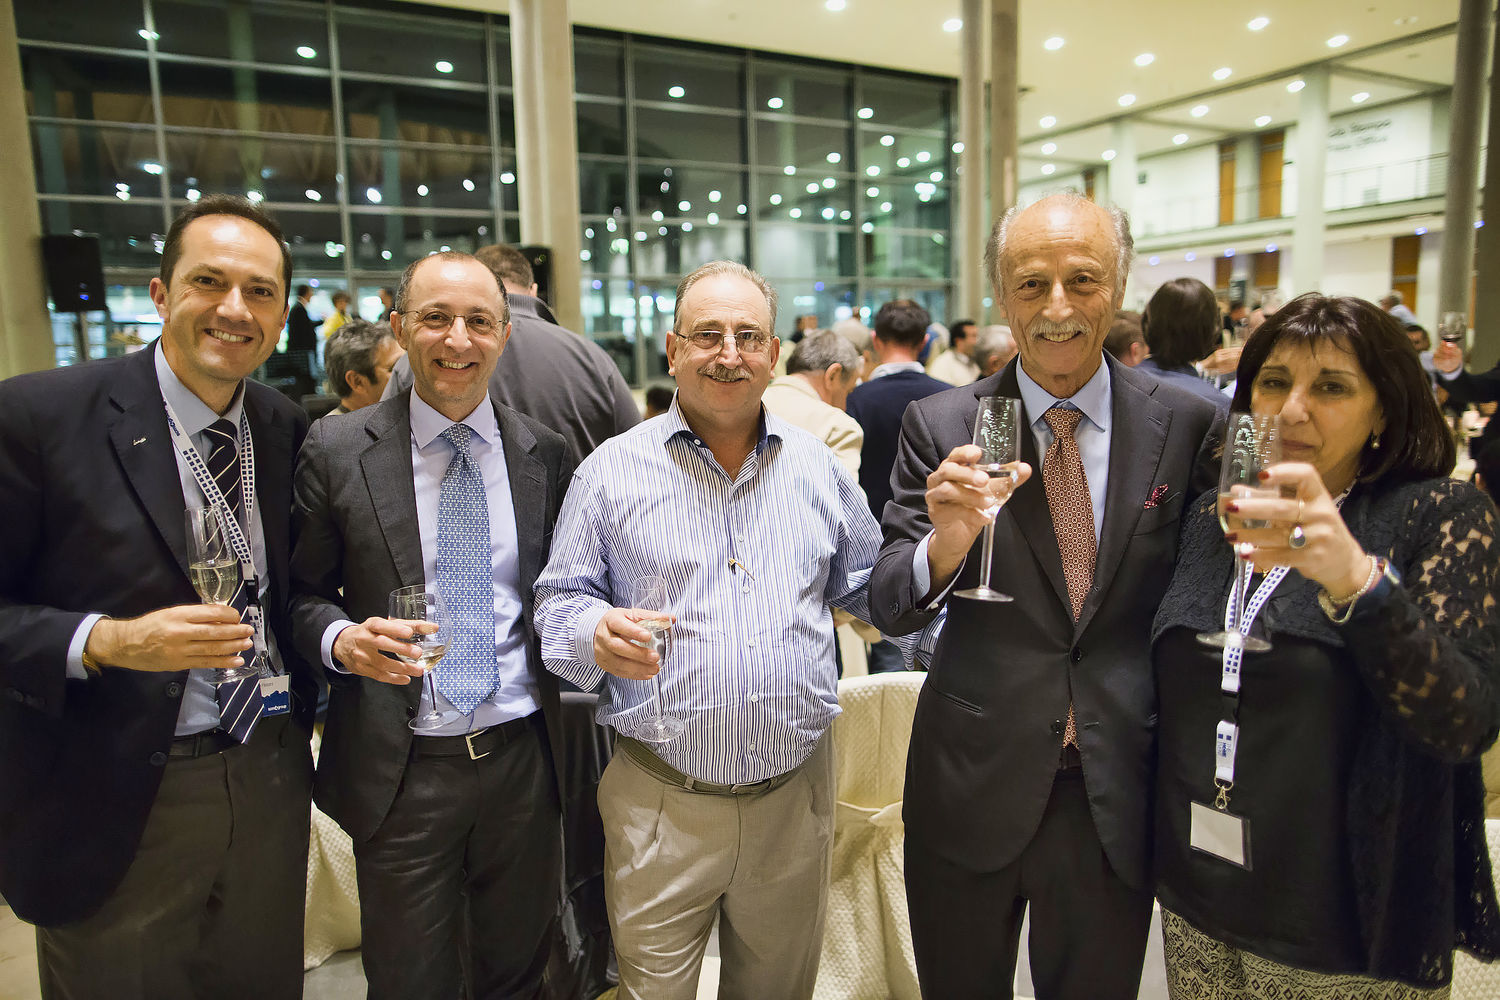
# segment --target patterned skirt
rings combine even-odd
[[[1213,939],[1181,917],[1162,908],[1161,913],[1168,994],[1171,1000],[1450,1000],[1450,986],[1427,990],[1400,983],[1354,975],[1326,974],[1299,969],[1263,958]]]

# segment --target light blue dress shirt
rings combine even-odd
[[[494,407],[488,395],[462,422],[474,431],[470,451],[482,471],[489,514],[495,599],[495,624],[498,685],[492,696],[477,706],[474,713],[426,735],[459,735],[530,715],[539,710],[539,693],[527,665],[527,642],[520,591],[519,551],[510,478]],[[425,581],[436,581],[438,510],[442,479],[456,449],[440,434],[455,423],[428,405],[414,389],[410,396],[411,442],[417,519]],[[347,673],[332,659],[332,646],[339,632],[354,622],[343,620],[330,624],[321,640],[324,667]],[[438,692],[439,709],[453,710],[447,699]]]
[[[630,606],[632,582],[644,575],[664,576],[676,616],[660,675],[664,710],[686,722],[686,733],[656,750],[661,759],[689,776],[720,783],[749,783],[785,773],[805,761],[838,712],[831,604],[868,621],[866,584],[881,542],[879,529],[855,480],[822,441],[763,410],[758,442],[733,478],[687,425],[675,399],[669,411],[604,443],[578,467],[556,526],[549,564],[536,584],[536,617],[547,669],[588,691],[605,681],[597,720],[629,736],[651,713],[652,683],[606,675],[594,661],[593,640],[596,627],[609,608]]]
[[[221,419],[229,420],[238,430],[243,406],[243,385],[237,392],[229,408],[223,415],[217,414],[184,385],[169,365],[159,343],[154,347],[156,376],[163,396],[170,404],[184,431],[205,461],[213,445],[206,428]],[[184,691],[174,735],[189,735],[216,728],[219,724],[219,709],[216,695],[215,670],[190,670]],[[258,495],[251,511],[250,542],[257,575],[258,594],[263,607],[269,584],[268,562],[261,517],[261,506]],[[69,677],[80,680],[88,675],[81,658],[91,628],[104,615],[92,614],[83,620],[70,643],[67,671]],[[183,457],[173,445],[173,453],[186,506],[203,506],[205,502],[202,491]],[[273,667],[277,673],[284,673],[273,633],[267,627],[265,637]],[[237,445],[242,455],[246,442],[238,441]]]

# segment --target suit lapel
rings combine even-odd
[[[519,583],[523,595],[528,595],[541,570],[547,503],[544,465],[538,456],[536,438],[508,408],[495,404],[510,485],[517,534]],[[522,601],[529,627],[531,602],[528,596]]]
[[[186,507],[155,369],[155,354],[159,345],[135,354],[121,370],[123,376],[111,392],[111,402],[121,411],[110,423],[108,432],[125,476],[158,533],[178,564],[185,579],[188,574],[188,557],[184,516]]]
[[[1021,536],[1027,544],[1064,608],[1071,610],[1061,558],[1041,476],[1041,457],[1037,453],[1035,437],[1030,426],[1038,415],[1027,412],[1023,401],[1023,426],[1021,434],[1021,458],[1033,468],[1031,478],[1016,491],[1001,512],[1001,516],[1009,516],[1016,521]],[[1015,371],[1016,359],[1002,372],[996,394],[1017,398],[1021,396]],[[966,426],[972,436],[975,412],[966,416]]]
[[[1091,592],[1080,617],[1079,628],[1086,626],[1117,570],[1155,482],[1172,416],[1170,408],[1154,399],[1148,389],[1140,385],[1127,369],[1106,358],[1112,377],[1112,423],[1108,479],[1100,542]]]
[[[398,574],[401,587],[425,583],[419,529],[417,523],[409,412],[409,393],[403,393],[380,404],[380,410],[366,423],[366,430],[375,440],[360,456],[360,466],[380,528]]]

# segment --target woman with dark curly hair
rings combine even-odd
[[[1185,520],[1176,571],[1152,630],[1160,703],[1156,857],[1170,994],[1182,1000],[1245,998],[1374,1000],[1447,997],[1455,946],[1489,960],[1500,953],[1500,924],[1484,832],[1479,756],[1500,730],[1497,514],[1487,496],[1448,477],[1456,452],[1401,325],[1369,302],[1309,294],[1288,303],[1251,336],[1240,359],[1233,410],[1279,415],[1283,460],[1264,472],[1262,495],[1231,500],[1228,536],[1220,529],[1213,493],[1200,498]],[[1235,559],[1246,558],[1269,581],[1250,629],[1273,649],[1232,656],[1199,643],[1194,634],[1220,627]]]

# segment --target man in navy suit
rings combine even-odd
[[[150,291],[164,328],[158,343],[130,356],[17,377],[0,384],[0,519],[6,538],[0,565],[0,889],[19,917],[36,924],[42,995],[91,998],[300,997],[303,917],[311,783],[308,738],[316,697],[313,675],[292,649],[287,609],[292,464],[308,424],[302,411],[275,391],[246,379],[274,349],[286,318],[291,261],[275,221],[244,199],[214,195],[186,209],[170,227]],[[216,493],[238,508],[249,578],[235,602],[256,602],[264,614],[268,669],[262,681],[218,684],[215,671],[250,658],[253,628],[233,605],[201,603],[190,581],[185,512]]]

